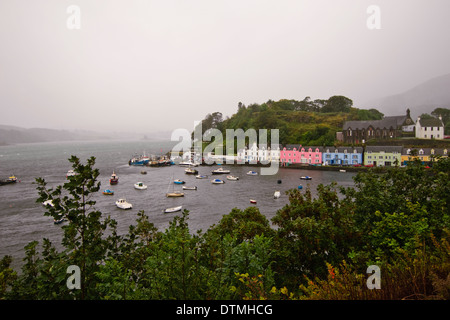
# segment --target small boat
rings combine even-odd
[[[140,190],[145,190],[147,189],[147,185],[146,185],[142,182],[138,182],[134,184],[134,188]]]
[[[174,180],[174,183],[177,184],[184,184],[185,182],[185,181],[178,179]]]
[[[13,175],[8,178],[9,179],[0,180],[0,185],[3,185],[15,183],[17,182],[17,178]]]
[[[114,191],[110,190],[111,189],[107,189],[102,192],[104,195],[114,195]]]
[[[230,172],[230,170],[224,169],[221,167],[217,169],[212,171],[212,174],[229,174]]]
[[[184,190],[197,190],[197,186],[192,187],[184,186],[181,188]]]
[[[120,199],[115,202],[115,203],[118,208],[126,210],[128,209],[132,209],[132,204],[127,202],[125,199]]]
[[[199,179],[205,179],[209,177],[206,175],[196,175],[196,178]]]
[[[300,185],[299,184],[298,189],[303,189],[303,187],[304,186]]]
[[[186,168],[185,171],[186,174],[198,174],[198,170],[194,169],[193,169],[189,167],[190,168]]]
[[[234,176],[230,175],[228,175],[227,178],[227,180],[235,181],[239,180],[239,177]]]
[[[64,221],[68,221],[67,220],[63,215],[62,217],[58,219],[54,219],[54,224],[57,225],[63,223]]]
[[[273,197],[275,198],[273,199],[277,199],[280,198],[281,194],[282,193],[278,190],[276,192],[275,190]]]
[[[277,184],[281,184],[282,182],[282,180],[280,178],[278,181],[277,179]]]
[[[347,172],[346,171],[345,169],[340,169],[339,171],[343,173]]]
[[[53,200],[46,200],[48,201],[44,201],[43,204],[42,202],[43,206],[48,207],[46,206],[54,207],[54,205],[52,201]]]
[[[72,170],[68,170],[67,175],[66,173],[66,178],[68,178],[72,176],[75,176],[75,172]]]
[[[182,166],[198,166],[198,163],[196,163],[189,161],[183,161],[185,162],[180,162],[179,165]]]
[[[252,175],[256,176],[258,173],[254,171],[249,171],[248,170],[247,175]]]
[[[170,192],[166,193],[166,197],[184,197],[184,193],[183,193],[179,191],[173,191],[175,192]]]
[[[109,181],[110,181],[110,184],[113,185],[117,184],[119,180],[118,176],[116,175],[114,171],[113,172]]]
[[[257,203],[257,201],[253,199],[250,199],[250,203],[255,204]]]
[[[145,155],[145,151],[144,154],[139,156],[137,155],[136,155],[131,159],[129,161],[129,165],[137,166],[141,166],[148,165],[149,161],[150,163],[150,159],[149,157]]]
[[[214,184],[224,184],[225,182],[223,180],[219,179],[215,179],[211,180],[211,183]]]
[[[313,179],[309,176],[303,176],[299,178],[302,180],[309,180]]]
[[[145,175],[146,173],[147,175],[147,171],[143,171],[145,170],[141,171],[140,173]]]
[[[168,208],[164,210],[164,213],[171,213],[179,211],[182,209],[182,206],[178,206],[176,207]]]

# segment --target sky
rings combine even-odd
[[[38,0],[0,0],[0,124],[16,126],[74,130],[152,132],[185,128],[190,130],[209,113],[220,111],[225,117],[236,113],[239,101],[246,105],[281,99],[327,99],[334,95],[344,95],[353,100],[355,107],[364,108],[364,104],[372,99],[399,93],[430,79],[450,72],[449,18],[450,0],[270,0]],[[372,4],[379,8],[379,13],[368,9]]]

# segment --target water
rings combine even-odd
[[[36,201],[38,195],[34,182],[36,177],[43,177],[51,188],[66,182],[66,173],[72,167],[67,159],[72,155],[78,156],[83,162],[92,155],[96,157],[96,166],[100,171],[101,191],[108,188],[115,191],[114,196],[107,196],[99,193],[95,196],[96,206],[105,216],[109,215],[118,222],[118,234],[127,233],[130,225],[135,224],[138,210],[143,210],[159,230],[166,228],[177,213],[163,214],[164,209],[181,205],[190,211],[189,226],[191,231],[206,230],[234,208],[244,209],[250,206],[255,206],[270,220],[288,201],[285,191],[303,185],[304,189],[308,184],[314,191],[319,183],[327,184],[334,181],[343,186],[353,185],[353,173],[344,173],[328,171],[297,170],[282,168],[274,176],[246,176],[247,171],[258,169],[241,166],[221,166],[231,170],[231,174],[240,177],[239,181],[227,181],[225,175],[211,175],[211,171],[219,167],[217,165],[196,167],[200,174],[208,175],[208,179],[196,179],[194,175],[184,174],[185,167],[175,166],[157,168],[129,166],[128,161],[134,153],[158,154],[166,153],[174,146],[175,142],[165,141],[133,141],[129,142],[120,141],[78,142],[23,144],[11,146],[0,146],[0,178],[6,178],[13,173],[21,182],[16,184],[0,186],[0,258],[7,254],[12,256],[16,265],[24,256],[24,246],[31,241],[48,238],[55,244],[60,244],[62,233],[60,225],[54,225],[51,217],[44,216],[45,208]],[[186,186],[198,186],[196,191],[184,190],[185,196],[178,198],[167,198],[165,194],[172,185],[172,178],[186,181]],[[116,208],[115,201],[121,197],[133,204],[133,209],[125,211]],[[119,185],[109,186],[109,179],[114,169],[119,178]],[[134,183],[141,181],[148,185],[148,190],[135,190]],[[214,178],[224,179],[226,184],[214,185],[210,182]],[[274,190],[280,190],[282,195],[279,199],[273,199]],[[311,181],[303,181],[298,178],[305,175],[313,177]],[[251,204],[250,199],[257,199],[257,204]],[[174,190],[181,190],[181,186],[175,185]],[[146,175],[140,174],[142,170],[148,171]],[[277,184],[278,179],[282,179],[282,184]]]

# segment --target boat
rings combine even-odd
[[[206,175],[196,175],[196,178],[199,179],[205,179],[209,177]]]
[[[250,203],[255,204],[257,203],[257,201],[253,199],[250,199]]]
[[[115,203],[118,208],[126,210],[128,209],[132,209],[132,204],[127,202],[125,199],[120,199],[115,202]]]
[[[144,154],[139,156],[137,155],[136,155],[129,160],[129,165],[140,166],[148,165],[150,161],[150,159],[149,157],[145,155],[145,152]]]
[[[47,200],[42,203],[44,207],[50,206],[48,207],[54,207],[54,205],[52,201],[53,200]]]
[[[58,219],[54,219],[54,224],[57,225],[63,223],[64,221],[68,221],[67,220],[63,215],[62,217]]]
[[[248,170],[247,175],[252,175],[256,176],[258,173],[254,171],[249,171]]]
[[[303,189],[303,187],[304,186],[300,185],[299,184],[298,189]]]
[[[116,175],[114,171],[113,172],[109,181],[110,181],[110,184],[113,185],[117,184],[119,180],[118,176]]]
[[[168,208],[164,210],[164,213],[171,213],[179,211],[182,209],[182,206],[178,206],[176,207]]]
[[[142,182],[138,182],[134,184],[134,188],[140,190],[145,190],[147,189],[147,185],[146,185]]]
[[[235,181],[239,180],[239,177],[234,176],[230,175],[228,175],[227,178],[227,180]]]
[[[309,180],[313,179],[309,176],[303,176],[299,178],[302,180]]]
[[[145,175],[146,173],[147,175],[147,171],[143,171],[145,170],[141,171],[140,173]]]
[[[183,184],[186,182],[184,181],[179,179],[175,179],[177,180],[174,180],[174,184]]]
[[[198,174],[198,170],[194,169],[193,169],[189,167],[190,168],[186,168],[185,171],[186,174]]]
[[[346,171],[345,169],[340,169],[339,171],[343,173],[347,172]]]
[[[72,176],[75,176],[75,172],[72,170],[68,170],[67,175],[66,173],[66,178],[68,178]]]
[[[181,188],[184,190],[197,190],[197,186],[192,187],[184,186]]]
[[[3,185],[15,183],[17,182],[17,178],[13,175],[8,178],[3,180],[0,180],[0,185]]]
[[[111,189],[107,189],[102,192],[104,195],[114,195],[114,191],[110,190]]]
[[[273,199],[277,199],[280,198],[281,194],[282,193],[278,190],[276,192],[275,190],[273,197],[275,198]]]
[[[212,174],[229,174],[230,172],[230,170],[224,169],[221,167],[217,169],[212,171]]]
[[[215,179],[211,180],[211,183],[214,184],[224,184],[225,182],[223,180],[219,179]]]
[[[168,188],[166,193],[166,197],[183,197],[184,195],[184,193],[179,191],[174,191],[174,184],[169,182]],[[169,189],[171,188],[172,188],[170,192]],[[172,175],[172,179],[173,181],[173,177]],[[174,183],[176,181],[175,179]]]
[[[198,166],[198,163],[196,163],[189,161],[182,161],[184,162],[180,162],[179,165],[182,166],[194,166],[194,167]]]

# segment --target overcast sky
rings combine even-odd
[[[0,123],[28,127],[151,132],[179,128],[193,129],[193,121],[203,119],[207,113],[219,111],[228,116],[236,112],[238,101],[247,104],[283,99],[326,99],[333,95],[344,95],[352,99],[355,106],[363,108],[365,101],[402,92],[431,78],[450,72],[449,17],[450,1],[446,0],[369,0],[178,0],[38,0],[0,0]],[[369,5],[377,5],[381,11],[380,19],[381,29],[370,30],[367,25]],[[69,29],[78,23],[72,11],[66,12],[71,4],[80,8],[80,29]]]

